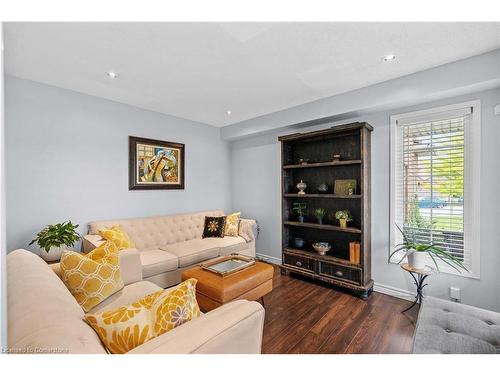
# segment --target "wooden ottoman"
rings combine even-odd
[[[185,270],[182,274],[182,280],[193,278],[198,280],[196,287],[197,300],[201,310],[205,312],[212,310],[222,305],[231,301],[244,299],[254,301],[259,299],[263,302],[263,296],[272,291],[272,285],[274,269],[271,265],[257,261],[254,265],[248,268],[223,277],[212,272],[204,270],[199,266]]]

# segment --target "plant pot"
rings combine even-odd
[[[67,250],[68,250],[68,247],[63,245],[64,246],[58,247],[51,247],[48,252],[44,249],[42,247],[39,251],[39,254],[41,258],[48,262],[56,261],[60,260],[62,252],[62,251]]]
[[[324,224],[323,223],[323,219],[321,218],[317,218],[317,223],[320,225]]]
[[[426,265],[427,252],[423,251],[414,251],[408,254],[408,261],[410,266],[416,269],[424,269]]]
[[[301,248],[304,246],[304,239],[300,238],[295,238],[294,241],[294,245],[295,247],[300,249]]]
[[[304,222],[304,216],[298,216],[298,221],[302,223]]]
[[[340,228],[344,229],[347,228],[347,219],[339,219]]]

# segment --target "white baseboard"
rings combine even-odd
[[[414,293],[411,292],[403,289],[396,288],[391,286],[380,284],[375,282],[374,285],[374,291],[377,292],[392,296],[397,298],[404,299],[409,301],[413,301],[415,297]]]
[[[259,259],[263,260],[267,262],[275,264],[280,265],[282,264],[282,260],[279,258],[274,257],[264,254],[260,253],[256,253],[256,258]]]

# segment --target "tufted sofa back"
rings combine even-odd
[[[224,215],[223,211],[217,210],[196,213],[129,219],[123,219],[100,221],[94,221],[89,223],[89,234],[98,234],[99,229],[108,228],[114,225],[118,225],[123,228],[135,243],[138,249],[158,248],[160,246],[181,242],[202,237],[205,216],[220,216]]]

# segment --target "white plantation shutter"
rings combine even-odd
[[[478,216],[479,201],[474,201],[478,188],[473,188],[475,183],[479,184],[478,171],[474,172],[473,168],[474,164],[473,133],[472,125],[475,118],[473,105],[468,104],[462,107],[457,106],[396,116],[393,120],[391,142],[392,146],[391,225],[397,224],[419,243],[432,243],[463,261],[464,265],[478,276],[478,234],[474,232],[474,218]],[[393,246],[402,242],[400,231],[391,229],[391,242]],[[439,268],[448,268],[443,264],[439,264]],[[433,266],[433,262],[429,258],[429,265]]]

